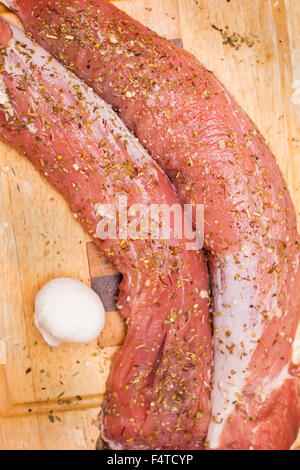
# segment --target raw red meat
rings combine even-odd
[[[256,127],[218,80],[191,55],[161,38],[104,0],[43,1],[33,0],[18,0],[6,4],[14,4],[27,30],[44,46],[94,88],[97,93],[119,110],[123,120],[171,178],[183,202],[205,203],[206,247],[210,254],[210,268],[214,299],[214,362],[212,402],[212,413],[207,440],[210,448],[233,449],[288,449],[297,435],[300,421],[299,384],[295,376],[300,371],[291,363],[292,348],[300,312],[300,253],[294,208],[277,164]]]
[[[127,196],[129,207],[134,203],[151,204],[178,204],[176,193],[164,173],[129,132],[118,116],[89,88],[16,27],[12,27],[13,37],[4,21],[0,18],[0,42],[2,46],[0,58],[0,137],[25,154],[54,187],[67,199],[74,215],[124,276],[120,288],[119,307],[127,323],[128,331],[124,345],[115,357],[108,382],[104,409],[103,433],[113,448],[147,449],[202,448],[207,431],[210,410],[209,406],[211,354],[211,331],[208,319],[208,282],[205,263],[201,253],[185,250],[186,239],[175,239],[175,224],[172,220],[170,240],[115,239],[99,240],[97,236],[98,224],[102,220],[99,203],[113,204],[118,214],[118,196]]]

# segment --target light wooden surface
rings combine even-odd
[[[116,347],[105,345],[119,342],[110,333],[110,321],[116,321],[113,315],[108,315],[108,329],[100,350],[95,343],[86,346],[68,345],[55,350],[47,346],[35,330],[32,323],[34,297],[38,289],[52,277],[69,276],[90,282],[86,245],[90,241],[73,218],[65,202],[38,174],[27,160],[0,142],[0,340],[6,338],[5,345],[0,344],[0,375],[0,449],[94,449],[98,433],[94,421],[100,408],[110,361]],[[184,47],[193,53],[222,80],[261,129],[277,159],[290,189],[300,222],[300,105],[292,105],[292,82],[300,77],[300,2],[295,0],[178,0],[119,0],[114,3],[161,34],[171,39],[182,38]]]

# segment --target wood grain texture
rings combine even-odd
[[[38,289],[52,277],[71,276],[89,283],[90,277],[114,274],[114,269],[98,254],[94,252],[93,274],[90,270],[86,245],[90,240],[73,218],[65,202],[39,175],[26,160],[4,144],[0,145],[0,297],[0,449],[94,449],[98,431],[93,423],[100,407],[111,357],[124,336],[124,329],[116,312],[108,313],[105,329],[99,341],[100,350],[95,343],[88,345],[66,345],[56,350],[47,346],[35,330],[32,323],[34,297]],[[295,0],[132,0],[117,0],[115,4],[168,39],[183,39],[183,45],[220,78],[261,130],[275,155],[290,189],[300,223],[300,106],[292,104],[292,82],[300,78],[300,2]],[[0,4],[0,12],[6,10]]]

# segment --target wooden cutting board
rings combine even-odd
[[[27,160],[12,149],[0,142],[0,406],[0,449],[93,449],[98,435],[95,420],[100,409],[111,357],[122,340],[124,332],[122,323],[114,309],[111,293],[117,286],[117,274],[114,269],[97,250],[72,216],[65,202],[39,175]],[[119,0],[114,3],[162,35],[177,42],[196,56],[221,79],[260,128],[277,158],[291,192],[300,219],[300,105],[292,105],[293,81],[300,78],[300,2],[295,0],[166,0]],[[46,281],[58,276],[70,276],[92,284],[95,289],[106,295],[107,320],[105,330],[100,340],[101,349],[95,342],[89,345],[66,345],[56,349],[47,346],[33,326],[32,319],[35,294]]]

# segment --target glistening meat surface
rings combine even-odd
[[[127,323],[128,331],[124,345],[115,357],[108,381],[106,398],[104,403],[103,432],[112,447],[144,449],[202,448],[206,436],[209,417],[210,371],[211,363],[211,332],[208,320],[207,281],[206,267],[201,253],[185,250],[185,239],[174,239],[175,226],[172,222],[170,240],[110,239],[100,241],[97,237],[101,216],[98,203],[112,204],[118,213],[118,196],[128,196],[128,204],[177,204],[178,200],[173,188],[163,172],[130,133],[116,114],[90,89],[40,47],[33,43],[17,27],[9,27],[0,19],[0,105],[0,137],[25,154],[54,187],[67,199],[74,215],[123,275],[119,298],[120,310]]]
[[[295,213],[288,191],[274,158],[256,127],[218,80],[193,57],[150,31],[104,0],[51,1],[17,0],[3,2],[15,8],[28,31],[61,61],[65,63],[90,85],[99,95],[119,109],[121,117],[171,178],[182,201],[205,204],[206,247],[209,252],[214,301],[214,359],[212,411],[207,440],[210,448],[233,449],[288,449],[297,435],[300,421],[299,370],[291,361],[293,343],[300,313],[300,254]]]

